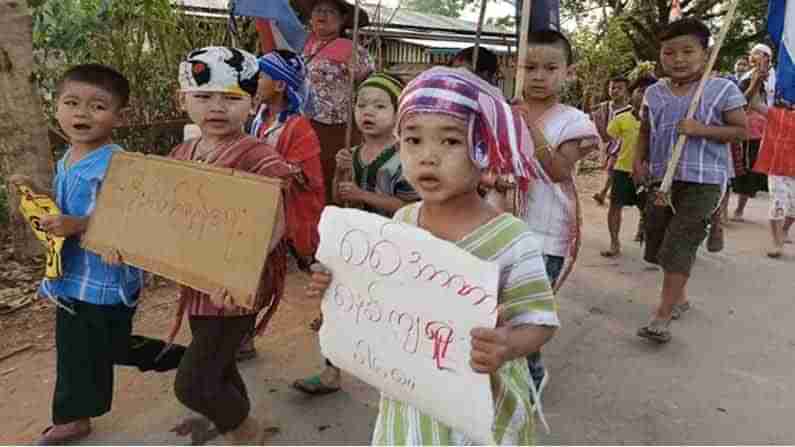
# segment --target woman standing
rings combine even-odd
[[[343,37],[343,31],[353,27],[354,8],[344,0],[316,0],[302,2],[310,16],[311,34],[304,47],[304,55],[307,66],[307,76],[314,92],[314,99],[309,111],[313,127],[320,141],[321,147],[321,160],[324,176],[327,203],[331,203],[332,184],[336,164],[335,157],[337,152],[345,146],[346,129],[351,107],[351,75],[358,82],[364,80],[374,68],[373,63],[366,49],[360,45],[355,49],[351,40]],[[360,12],[359,26],[366,26],[369,20],[364,12]],[[352,67],[352,51],[358,51],[358,63]],[[353,145],[358,144],[360,135],[354,130]]]

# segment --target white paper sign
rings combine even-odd
[[[492,431],[494,408],[489,375],[475,373],[469,364],[471,353],[471,330],[476,327],[496,327],[499,265],[481,260],[450,243],[439,239],[421,229],[358,210],[325,207],[320,224],[320,246],[316,257],[333,273],[333,281],[324,298],[322,305],[324,321],[319,335],[322,353],[335,364],[390,396],[408,403],[468,436],[478,444],[493,444]]]

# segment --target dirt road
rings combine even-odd
[[[689,289],[694,308],[682,321],[673,323],[674,340],[666,346],[655,346],[635,337],[635,330],[646,321],[657,299],[662,273],[647,270],[641,259],[641,248],[631,240],[638,216],[634,210],[625,211],[624,254],[618,259],[604,259],[598,254],[608,243],[604,209],[584,199],[585,240],[577,268],[559,296],[563,328],[545,351],[544,358],[553,378],[543,400],[552,434],[539,433],[540,443],[565,444],[793,443],[795,426],[791,421],[795,408],[795,329],[795,246],[783,260],[773,261],[763,256],[768,242],[765,197],[750,202],[746,215],[751,222],[728,226],[726,249],[720,254],[700,253]],[[287,298],[277,314],[271,330],[257,342],[261,355],[243,367],[257,415],[280,430],[271,441],[276,444],[367,444],[376,410],[377,393],[350,377],[345,377],[345,392],[314,399],[305,398],[288,387],[293,379],[311,373],[322,364],[310,323],[318,303],[301,298],[304,279],[296,274],[290,278]],[[113,412],[94,421],[95,432],[85,444],[185,444],[189,442],[167,432],[185,413],[172,394],[173,373],[157,375],[119,369]],[[0,442],[4,443],[30,443],[47,424],[54,376],[54,350],[32,350],[0,363]],[[142,307],[136,327],[144,334],[163,337],[173,318],[173,291],[163,288]],[[585,184],[581,196],[589,198],[594,180]]]

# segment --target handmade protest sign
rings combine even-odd
[[[476,327],[496,327],[499,266],[479,259],[449,242],[441,240],[421,229],[358,210],[326,207],[320,221],[320,244],[316,258],[332,271],[333,280],[322,302],[323,324],[319,334],[323,354],[335,364],[392,397],[408,403],[468,436],[478,444],[493,444],[492,431],[494,408],[489,375],[476,373],[470,368],[471,344],[470,331]]]
[[[158,274],[207,293],[226,287],[235,304],[252,308],[266,258],[281,197],[281,181],[238,171],[154,156],[119,152],[114,154],[82,242],[86,249],[103,252],[114,249],[120,252],[124,262]]]

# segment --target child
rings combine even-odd
[[[530,32],[526,66],[521,68],[527,71],[523,95],[525,99],[514,106],[524,118],[530,130],[535,158],[542,164],[544,173],[532,184],[528,197],[528,212],[522,216],[532,231],[539,236],[549,278],[554,287],[559,288],[573,265],[579,245],[580,218],[576,188],[572,176],[576,162],[599,146],[600,140],[597,130],[586,114],[574,108],[560,103],[560,92],[567,77],[570,73],[573,61],[571,45],[567,38],[560,32],[548,30]],[[542,390],[547,375],[540,359],[540,353],[534,353],[529,359],[531,372],[537,387]]]
[[[251,406],[245,385],[236,365],[236,353],[243,339],[250,335],[259,310],[269,306],[256,331],[261,332],[275,311],[282,293],[286,269],[287,248],[282,238],[284,231],[284,218],[282,212],[277,217],[268,258],[261,278],[254,309],[245,309],[232,305],[223,289],[210,296],[186,286],[181,287],[179,315],[172,337],[178,329],[184,312],[188,313],[193,338],[179,367],[175,382],[175,394],[183,404],[211,421],[220,433],[236,444],[252,444],[258,437],[258,423],[249,415]],[[252,97],[257,93],[259,70],[256,58],[245,51],[224,47],[207,47],[190,53],[179,69],[179,80],[184,106],[191,120],[200,127],[202,137],[178,145],[171,153],[172,158],[193,161],[286,180],[288,192],[293,178],[299,172],[298,168],[288,164],[269,146],[243,133],[243,125],[252,107]],[[184,435],[184,423],[174,430]]]
[[[500,265],[502,274],[499,289],[501,312],[497,328],[477,328],[471,332],[472,353],[470,364],[476,373],[490,374],[495,392],[494,440],[500,445],[527,445],[532,443],[533,431],[525,355],[536,351],[552,337],[559,323],[554,299],[537,241],[525,223],[509,214],[499,212],[479,195],[478,188],[483,173],[487,168],[512,173],[518,178],[520,189],[526,191],[529,178],[536,176],[538,168],[530,165],[520,147],[529,138],[520,119],[514,116],[500,93],[469,71],[439,67],[424,72],[409,84],[401,98],[397,129],[401,146],[400,154],[407,177],[423,201],[403,208],[395,216],[395,220],[415,225],[442,239],[456,243],[463,250]],[[382,394],[372,442],[376,445],[453,445],[472,443],[466,436],[402,401]],[[315,273],[309,289],[309,296],[321,296],[332,280],[330,274]]]
[[[687,136],[671,190],[672,207],[657,206],[653,195],[649,196],[646,209],[646,247],[644,257],[648,262],[659,264],[664,271],[661,301],[650,323],[639,330],[637,335],[662,343],[668,342],[671,337],[669,325],[672,318],[678,318],[690,307],[685,290],[699,245],[705,240],[709,221],[727,187],[730,170],[729,143],[746,138],[745,98],[736,85],[727,79],[712,78],[707,81],[694,119],[684,119],[695,91],[705,69],[710,31],[703,23],[694,19],[682,19],[669,24],[661,34],[660,64],[668,77],[647,88],[641,115],[641,127],[633,169],[636,183],[641,183],[649,174],[651,182],[661,183],[668,166],[672,150],[680,133]]]
[[[612,182],[610,205],[608,212],[608,226],[611,239],[610,249],[600,252],[603,257],[615,257],[621,253],[620,234],[622,215],[622,208],[626,206],[637,206],[643,209],[637,188],[632,177],[632,169],[635,153],[635,148],[640,128],[639,115],[644,94],[647,87],[657,81],[649,76],[638,79],[632,86],[631,109],[617,115],[607,126],[607,132],[609,136],[621,142],[621,147],[616,156],[616,160],[611,174]],[[641,214],[636,241],[643,241],[643,219]]]
[[[154,359],[165,346],[164,342],[131,335],[133,318],[143,283],[143,273],[136,268],[120,263],[119,253],[105,253],[101,256],[80,247],[80,238],[85,231],[113,153],[123,150],[112,142],[113,129],[121,120],[121,113],[128,103],[130,91],[127,79],[111,67],[95,64],[70,67],[58,83],[56,117],[60,126],[69,138],[70,147],[58,164],[53,186],[55,200],[63,215],[42,217],[40,224],[43,230],[57,236],[66,238],[62,250],[62,274],[61,278],[44,281],[39,293],[57,301],[56,324],[57,377],[52,408],[53,425],[44,431],[40,444],[58,444],[80,440],[91,433],[90,419],[110,412],[113,393],[114,365],[136,366],[142,371],[151,370],[164,371],[175,368],[184,352],[184,347],[175,347],[158,362]],[[30,184],[30,179],[14,175],[11,181],[16,184]],[[44,189],[31,184],[41,193]]]
[[[607,130],[608,124],[619,114],[631,110],[629,88],[630,83],[628,79],[622,76],[618,76],[611,79],[608,84],[608,93],[610,97],[610,101],[606,101],[598,104],[592,114],[592,118],[596,125],[601,137],[605,143],[604,146],[604,167],[607,172],[607,177],[603,189],[591,197],[600,205],[604,205],[607,194],[612,185],[613,178],[612,174],[618,153],[621,147],[621,141],[608,134]]]
[[[795,15],[795,1],[776,0],[770,2],[768,17],[770,35],[778,51],[778,61],[776,75],[772,77],[775,87],[773,98],[767,116],[768,120],[760,151],[759,159],[754,168],[755,172],[767,173],[770,196],[770,222],[772,245],[767,254],[771,258],[780,258],[783,253],[784,243],[791,243],[788,233],[795,220],[795,64],[795,55],[785,30],[791,28],[792,19]],[[772,51],[768,49],[767,54],[772,56]]]
[[[417,199],[416,193],[404,177],[397,143],[394,133],[398,101],[403,85],[399,80],[385,73],[376,73],[367,78],[359,87],[354,111],[356,123],[362,135],[363,143],[352,150],[344,149],[337,153],[337,170],[352,173],[352,181],[336,177],[333,183],[338,186],[333,193],[335,200],[349,202],[360,208],[389,218],[400,208]],[[325,369],[318,375],[295,381],[293,385],[296,389],[311,395],[326,394],[340,390],[340,371],[327,360]],[[313,324],[313,329],[318,329],[322,320],[318,319]]]

